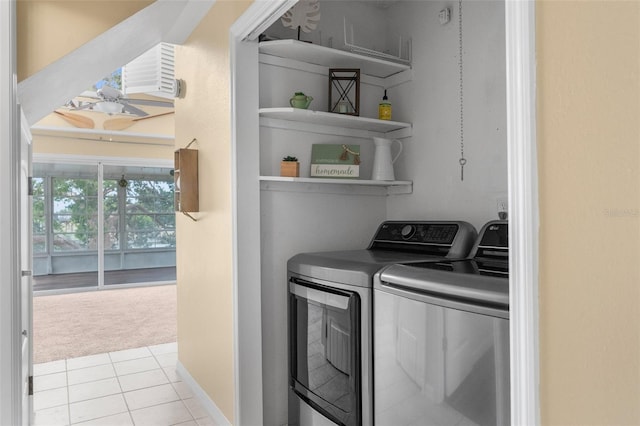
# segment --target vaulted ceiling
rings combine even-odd
[[[159,43],[163,42],[182,44],[215,2],[215,0],[158,0],[116,25],[31,75],[18,84],[18,98],[29,124],[33,124],[114,70],[129,62]],[[64,23],[64,25],[73,25],[73,23]]]

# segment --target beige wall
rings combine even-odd
[[[541,416],[543,425],[640,425],[640,69],[640,1],[537,1],[538,128],[540,202],[540,309]]]
[[[79,47],[153,2],[149,0],[130,0],[126,1],[96,0],[17,0],[17,57],[18,63],[17,67],[18,81],[22,81],[56,60]]]
[[[122,143],[103,141],[92,141],[84,139],[71,138],[65,137],[63,138],[33,134],[33,150],[34,154],[45,154],[91,156],[135,158],[173,160],[173,153],[174,149],[173,142],[161,142],[143,141],[135,143]]]
[[[51,114],[41,120],[32,128],[33,138],[33,150],[35,154],[47,153],[52,154],[62,154],[140,158],[152,158],[173,160],[174,143],[173,139],[174,131],[174,115],[169,115],[140,121],[123,131],[104,132],[102,122],[113,117],[106,114],[95,112],[76,111],[72,113],[90,118],[95,122],[95,128],[102,133],[83,132],[79,129],[68,123],[57,114]],[[152,114],[167,111],[161,108],[153,108],[145,107]],[[41,130],[54,128],[58,131]],[[156,135],[162,139],[154,138]]]
[[[176,101],[176,147],[182,147],[195,137],[199,141],[193,146],[199,150],[199,177],[200,213],[195,214],[199,222],[194,222],[182,215],[177,215],[178,344],[180,361],[232,423],[234,418],[232,243],[230,113],[229,27],[248,6],[250,2],[232,1],[218,1],[184,45],[176,50],[176,75],[187,82],[187,96]]]

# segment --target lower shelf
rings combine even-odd
[[[298,177],[264,176],[260,176],[261,190],[270,191],[312,192],[325,193],[347,194],[362,195],[379,195],[408,194],[412,192],[412,181],[387,181],[371,180],[349,179],[330,179]]]

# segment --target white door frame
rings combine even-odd
[[[535,134],[535,2],[531,0],[505,0],[508,151],[508,175],[510,226],[510,289],[511,425],[539,425],[537,270],[538,266],[538,221],[537,164]],[[235,407],[235,419],[238,424],[245,424],[262,410],[262,376],[250,378],[246,372],[248,367],[253,374],[258,374],[258,367],[262,365],[260,317],[260,249],[255,237],[260,235],[258,135],[259,121],[257,113],[258,101],[257,71],[258,53],[256,43],[242,43],[243,39],[252,40],[278,16],[292,4],[291,0],[256,1],[230,30],[232,122],[233,201],[234,239],[234,372],[236,384]],[[259,405],[259,409],[251,410],[251,405]]]
[[[510,264],[510,343],[511,389],[511,425],[536,425],[540,423],[539,390],[538,296],[538,239],[539,219],[537,175],[536,130],[535,0],[505,0],[506,42],[508,181],[510,224],[509,228]]]
[[[258,86],[258,54],[257,43],[242,43],[244,39],[270,19],[281,15],[298,0],[255,1],[230,29],[231,123],[232,200],[233,276],[234,376],[235,385],[234,406],[234,422],[239,425],[263,424],[262,342],[261,306],[260,215],[259,159]]]
[[[15,0],[0,1],[0,191],[3,201],[0,210],[0,284],[0,424],[22,425],[23,421],[22,417],[21,344],[20,254],[19,234],[20,224],[19,220],[20,202],[19,198],[20,136],[19,118],[16,92],[17,88],[16,75],[16,7]]]
[[[22,418],[23,424],[29,424],[33,419],[33,306],[33,275],[32,224],[33,220],[32,209],[32,195],[30,178],[32,177],[32,135],[23,112],[20,108],[20,185],[19,195],[20,211],[19,217],[20,227],[19,241],[21,246],[20,251],[21,278],[20,289],[22,327],[23,331],[21,355],[22,371],[21,379],[23,384],[22,393]]]

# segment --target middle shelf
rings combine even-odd
[[[268,176],[259,176],[262,190],[298,191],[307,192],[338,193],[372,195],[410,194],[413,190],[413,181],[389,181],[354,179],[337,179],[294,177]]]
[[[348,115],[301,109],[289,107],[278,107],[276,108],[260,108],[259,113],[261,120],[261,124],[270,127],[278,127],[275,122],[262,120],[283,120],[289,122],[289,128],[291,122],[299,123],[294,130],[313,131],[314,126],[326,133],[335,134],[342,134],[341,129],[350,129],[358,131],[373,132],[387,135],[398,138],[411,136],[412,128],[412,124],[401,122]]]

